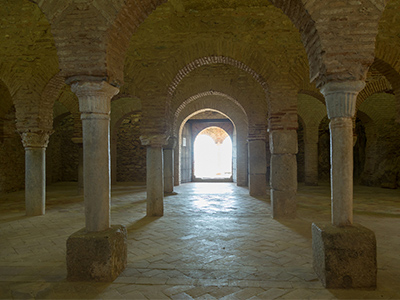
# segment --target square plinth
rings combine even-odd
[[[314,270],[324,286],[327,288],[376,288],[377,267],[376,254],[376,240],[374,232],[358,224],[346,227],[337,227],[330,224],[312,224],[312,237],[313,259]]]
[[[89,281],[110,282],[116,279],[125,268],[127,263],[127,232],[125,227],[121,225],[113,225],[110,229],[99,232],[88,232],[84,229],[79,230],[70,236],[67,241],[67,279],[70,281]]]

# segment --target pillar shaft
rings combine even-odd
[[[167,137],[164,135],[153,135],[149,136],[142,136],[140,137],[142,144],[147,146],[146,168],[147,168],[146,178],[147,192],[147,216],[163,216],[164,210],[163,202],[164,194],[164,171],[163,152],[163,148],[167,143]]]
[[[172,149],[164,149],[164,191],[167,193],[171,193],[173,192],[174,182],[174,150]]]
[[[148,146],[147,151],[147,174],[146,178],[147,186],[147,216],[163,216],[163,212],[164,210],[163,205],[164,189],[163,166],[163,151],[162,147],[156,147]]]
[[[248,141],[249,161],[249,192],[251,196],[259,196],[261,197],[266,196],[267,187],[266,180],[266,171],[267,167],[266,160],[266,149],[265,140],[261,139],[251,139]]]
[[[84,194],[85,210],[85,218],[86,230],[89,232],[95,232],[110,229],[110,144],[109,140],[110,106],[110,101],[113,96],[118,93],[118,89],[105,82],[79,82],[72,84],[72,91],[74,91],[79,99],[79,103],[82,121],[83,141]]]
[[[178,140],[174,137],[170,137],[168,140],[168,144],[165,146],[164,151],[164,192],[167,193],[173,193],[174,181],[174,150],[176,146],[176,140]]]
[[[353,143],[352,118],[355,113],[355,109],[356,99],[359,91],[364,87],[365,83],[360,81],[354,82],[335,82],[329,83],[322,87],[321,90],[325,97],[327,106],[328,116],[331,121],[330,126],[331,146],[330,144],[331,158],[331,190],[332,222],[333,226],[347,226],[352,225],[353,221]]]
[[[332,118],[330,123],[331,149],[331,188],[332,210],[332,224],[338,226],[342,226],[351,225],[353,222],[353,137],[352,122],[351,118]]]
[[[46,194],[45,185],[45,148],[25,148],[25,193],[26,211],[26,215],[30,216],[41,215],[45,214],[45,192]]]
[[[297,204],[296,200],[297,186],[297,167],[296,154],[298,150],[297,139],[297,134],[296,130],[275,130],[270,132],[270,140],[271,162],[270,166],[271,170],[270,178],[271,190],[271,199],[273,218],[293,218],[296,216]]]
[[[25,148],[25,192],[26,214],[28,216],[42,215],[45,214],[46,175],[45,158],[45,153],[49,137],[49,133],[44,131],[40,131],[36,132],[25,132],[21,133],[23,144]]]

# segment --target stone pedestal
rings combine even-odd
[[[297,132],[294,130],[277,130],[270,132],[271,168],[270,176],[271,192],[271,202],[273,218],[296,218],[297,203],[296,201],[297,187],[297,168],[296,155],[298,147],[297,146]]]
[[[267,166],[266,161],[266,149],[265,140],[261,139],[249,139],[248,142],[249,168],[249,192],[250,196],[257,197],[266,197],[267,192],[266,175]]]
[[[141,136],[140,138],[143,145],[147,145],[147,149],[146,166],[147,171],[146,175],[147,195],[147,216],[163,216],[164,210],[163,200],[164,198],[164,177],[163,170],[164,166],[163,159],[163,149],[162,147],[166,144],[167,140],[166,136],[162,135],[155,135],[153,136]]]
[[[314,270],[324,286],[327,288],[372,288],[376,286],[377,265],[376,256],[376,241],[374,233],[370,230],[360,225],[356,224],[352,226],[342,227],[337,227],[330,224],[312,224],[312,237],[313,259]]]
[[[28,216],[44,215],[45,213],[46,183],[45,153],[49,138],[49,132],[41,131],[35,132],[21,132],[22,142],[25,149],[25,192],[26,214]]]
[[[116,225],[107,230],[98,232],[87,232],[85,228],[71,235],[67,241],[67,279],[70,281],[88,281],[111,282],[116,279],[121,272],[125,269],[127,262],[127,235],[126,228],[121,225]]]

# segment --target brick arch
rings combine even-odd
[[[387,61],[380,58],[376,57],[374,62],[372,66],[378,70],[382,75],[384,75],[389,82],[394,92],[396,99],[396,103],[397,117],[396,122],[400,122],[400,71],[396,69],[396,61],[398,65],[398,69],[400,69],[400,64],[397,62],[400,62],[400,52],[394,51],[390,48],[391,50],[388,51],[389,55],[386,57]],[[397,57],[395,61],[393,61],[393,57]]]
[[[319,92],[310,90],[305,90],[303,89],[299,91],[299,95],[300,94],[308,95],[318,100],[323,104],[326,105],[325,103],[325,99],[323,95]]]
[[[315,24],[315,22],[305,6],[302,0],[271,0],[272,4],[283,11],[283,12],[292,22],[300,32],[302,41],[306,51],[308,58],[310,77],[311,81],[317,78],[320,74],[325,72],[320,55],[322,52],[321,40]]]
[[[175,77],[169,86],[168,90],[168,94],[169,94],[171,98],[174,94],[178,86],[182,79],[189,75],[192,71],[203,66],[214,64],[224,64],[233,66],[250,74],[255,80],[257,82],[263,87],[263,89],[267,91],[268,87],[266,82],[264,78],[259,74],[251,68],[242,62],[237,60],[230,57],[222,56],[207,56],[209,57],[204,57],[194,60],[178,71]]]
[[[378,30],[378,23],[385,6],[385,0],[370,1],[362,0],[357,3],[332,1],[277,0],[270,0],[274,5],[282,10],[299,30],[308,57],[310,68],[310,81],[316,80],[318,88],[326,83],[332,81],[365,80],[368,68],[372,63],[374,58],[375,40]],[[368,22],[368,29],[362,32],[358,29],[360,22]],[[352,11],[343,19],[343,10]],[[363,43],[358,42],[362,39]]]
[[[238,101],[232,97],[224,93],[212,91],[207,91],[192,96],[180,105],[174,114],[173,131],[174,135],[177,136],[180,126],[184,120],[189,119],[193,114],[202,109],[206,108],[215,110],[227,116],[234,124],[239,122],[244,124],[248,127],[248,120],[247,115],[245,111]],[[191,115],[186,112],[192,110]]]
[[[110,126],[111,138],[114,138],[117,130],[123,119],[130,114],[142,110],[141,102],[138,98],[127,97],[123,98],[120,98],[111,102],[111,115]]]
[[[235,76],[243,75],[247,77],[247,86],[246,90],[242,89],[238,86],[232,83],[232,80],[236,81],[237,77],[228,77],[226,76],[215,78],[211,81],[206,78],[218,74],[219,68],[209,70],[206,64],[203,69],[199,69],[193,76],[183,78],[179,88],[174,94],[173,98],[170,97],[171,104],[169,108],[171,118],[178,107],[184,102],[195,94],[200,94],[206,91],[217,91],[230,96],[240,103],[252,124],[251,127],[255,130],[261,129],[261,127],[265,130],[265,125],[268,108],[268,104],[266,100],[267,96],[262,86],[251,76],[246,72],[233,66],[227,65],[226,69],[230,69],[235,70]],[[169,123],[173,125],[173,120]],[[198,78],[195,76],[201,76]]]
[[[358,94],[356,104],[356,111],[357,111],[363,102],[370,96],[376,93],[385,92],[390,92],[392,91],[392,87],[390,83],[384,78],[380,78],[380,79],[368,82],[362,91]]]
[[[184,108],[192,102],[207,96],[215,96],[225,98],[235,104],[243,113],[247,120],[247,115],[244,109],[240,103],[235,99],[227,94],[216,91],[204,91],[206,92],[199,93],[190,97],[181,104],[176,110],[174,114],[174,123],[173,127],[175,128],[177,118]]]

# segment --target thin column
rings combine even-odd
[[[174,149],[176,145],[176,138],[172,137],[171,136],[168,140],[168,145],[165,146],[164,151],[164,192],[169,194],[173,193],[174,181]]]
[[[248,142],[249,168],[249,194],[252,196],[257,196],[262,197],[266,196],[267,189],[266,178],[266,145],[264,139],[249,139]]]
[[[305,185],[314,186],[318,185],[318,127],[313,127],[309,128],[306,128],[305,137],[305,147],[304,151],[305,157]]]
[[[110,227],[110,145],[109,141],[110,107],[110,100],[114,95],[118,93],[118,89],[103,81],[101,82],[80,82],[72,84],[71,90],[78,96],[81,115],[83,135],[84,176],[84,193],[86,230],[90,232],[106,230]]]
[[[325,96],[328,114],[330,120],[330,131],[331,170],[331,188],[332,224],[336,226],[347,226],[353,224],[353,141],[352,118],[355,113],[356,98],[360,90],[364,87],[365,83],[360,81],[354,82],[335,82],[329,83],[322,87],[321,91]]]
[[[167,139],[164,135],[156,135],[151,137],[145,136],[141,136],[140,138],[143,145],[147,145],[147,150],[146,165],[147,171],[146,175],[147,195],[147,216],[163,216],[164,210],[163,202],[164,194],[164,174],[163,170],[164,166],[163,161],[163,147],[166,143]]]
[[[21,132],[22,141],[25,149],[25,192],[26,214],[28,216],[45,215],[46,182],[45,153],[49,138],[49,132],[41,131],[36,132]]]
[[[296,130],[275,130],[270,132],[270,141],[271,161],[270,165],[271,171],[270,176],[272,213],[274,218],[293,218],[296,216],[297,204],[296,200],[297,186],[297,167],[296,154],[298,150],[297,138],[297,134]]]

